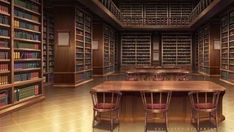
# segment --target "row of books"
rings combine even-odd
[[[19,88],[15,90],[15,97],[16,101],[19,101],[26,98],[38,95],[39,93],[39,85],[35,85],[31,86],[28,86],[23,88]]]
[[[9,18],[6,16],[0,14],[0,23],[3,24],[9,24]]]
[[[40,53],[36,52],[14,52],[14,59],[35,59],[40,58]]]
[[[23,39],[27,39],[31,40],[40,41],[40,35],[39,35],[35,33],[29,33],[21,31],[15,31],[15,37],[18,38]]]
[[[2,76],[0,76],[0,85],[3,85],[8,84],[8,76],[4,75]]]
[[[9,13],[9,8],[5,6],[1,5],[0,6],[0,12],[5,13]]]
[[[0,52],[0,59],[8,59],[9,57],[9,53],[7,52]]]
[[[5,90],[1,91],[0,92],[0,108],[8,104],[8,92]]]
[[[8,71],[9,69],[8,68],[8,64],[0,64],[0,71]]]
[[[24,0],[14,0],[15,4],[20,6],[23,7],[24,7],[33,11],[38,12],[39,12],[39,6],[33,4]]]
[[[37,21],[39,21],[39,17],[35,16],[25,12],[26,11],[22,11],[15,9],[14,12],[15,16],[22,18],[28,19],[31,20],[39,22]]]
[[[14,66],[15,69],[22,69],[35,68],[39,68],[40,67],[40,63],[38,62],[25,62],[21,63],[15,63]]]
[[[9,41],[5,40],[0,40],[0,47],[8,47],[8,45]]]
[[[9,31],[5,29],[0,29],[0,36],[9,36]]]
[[[20,81],[30,80],[34,78],[38,78],[39,77],[39,73],[37,72],[33,72],[31,73],[23,73],[17,74],[14,76],[14,80],[15,82]]]
[[[17,28],[23,28],[32,30],[37,31],[39,31],[39,26],[31,24],[26,22],[15,20],[14,23],[14,27]]]
[[[90,70],[89,72],[85,72],[77,74],[76,76],[78,80],[87,80],[92,78],[92,73]]]
[[[21,48],[34,49],[39,49],[39,45],[38,44],[34,44],[30,43],[22,42],[15,41],[14,45],[16,49],[17,48]]]

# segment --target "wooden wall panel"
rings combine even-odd
[[[54,78],[54,83],[74,83],[75,81],[75,65],[75,39],[75,7],[56,7],[55,10],[55,66],[54,70],[55,74]],[[69,46],[58,46],[58,32],[69,32],[69,37],[70,35],[69,42]],[[74,72],[74,74],[66,74],[69,72]],[[61,73],[58,75],[56,73]],[[65,73],[63,74],[61,74],[62,73]]]

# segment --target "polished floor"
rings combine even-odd
[[[46,89],[46,99],[42,102],[36,104],[0,118],[0,132],[102,132],[109,131],[109,125],[104,122],[93,129],[92,126],[92,102],[90,97],[89,90],[94,86],[102,82],[105,78],[97,78],[92,82],[75,89],[58,88],[48,87]],[[221,82],[216,78],[207,78],[200,76],[196,75],[192,77],[195,80],[210,80],[225,86],[227,89],[224,97],[223,106],[223,112],[226,118],[219,126],[219,132],[234,132],[234,86],[229,85]],[[144,132],[144,122],[121,122],[119,127],[115,127],[114,132]],[[169,122],[169,132],[195,132],[196,130],[194,126],[189,123],[179,122]],[[215,129],[209,128],[205,126],[201,126],[202,131],[209,132],[215,131]],[[124,78],[121,76],[112,76],[107,79],[112,80],[121,80]],[[149,131],[160,131],[162,128],[149,127]]]

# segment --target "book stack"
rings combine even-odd
[[[15,96],[17,101],[19,101],[26,98],[38,95],[39,93],[39,85],[35,85],[26,87],[22,88],[19,88],[15,90]]]
[[[0,52],[0,59],[8,59],[8,52]]]
[[[0,71],[8,71],[8,64],[0,64]]]
[[[0,40],[0,47],[8,47],[8,43],[10,43],[8,41]]]
[[[0,23],[5,24],[9,24],[9,20],[7,16],[1,15],[0,16]]]
[[[14,67],[17,71],[17,69],[22,69],[35,68],[39,68],[40,66],[41,65],[37,62],[25,62],[21,63],[16,63],[15,62]]]
[[[40,53],[34,52],[14,52],[14,59],[36,59],[40,57],[39,54]]]
[[[32,30],[39,31],[39,26],[35,25],[29,23],[16,20],[14,22],[14,27],[17,28],[23,28]]]
[[[9,11],[8,7],[0,5],[0,12],[5,13],[7,13],[7,15]]]
[[[38,12],[39,12],[39,7],[35,5],[32,3],[26,2],[22,0],[14,0],[15,4],[20,6],[23,7],[24,7],[33,11]]]
[[[14,76],[14,80],[15,82],[20,81],[30,80],[34,78],[38,78],[39,77],[39,73],[37,72],[33,72],[31,73],[23,73],[17,74]]]
[[[9,36],[9,31],[5,29],[0,29],[0,36]]]
[[[23,11],[22,11],[15,9],[14,13],[16,17],[17,16],[18,17],[27,19],[35,21],[39,21],[39,17],[32,15]]]
[[[34,33],[30,33],[19,31],[15,31],[15,36],[16,38],[25,39],[33,40],[40,41],[40,36],[39,35]]]
[[[7,91],[0,91],[0,108],[8,104],[8,96]]]
[[[8,76],[3,76],[5,75],[1,76],[0,77],[0,85],[3,85],[8,84]]]
[[[21,48],[34,49],[39,49],[39,45],[37,44],[28,43],[24,42],[15,42],[14,44],[15,48]]]

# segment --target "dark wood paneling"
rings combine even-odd
[[[211,50],[210,55],[210,65],[211,69],[210,74],[215,75],[219,75],[220,73],[220,58],[219,60],[220,56],[220,50],[218,49],[214,49],[214,41],[220,41],[220,24],[218,23],[211,23],[210,26],[210,52]]]
[[[75,72],[75,26],[75,7],[56,7],[55,9],[54,7],[55,17],[55,65],[54,72]],[[74,80],[75,74],[68,75],[66,74],[55,74],[54,77],[54,83],[74,83],[75,79]],[[58,32],[69,32],[70,37],[69,40],[69,46],[58,46]]]
[[[103,64],[103,53],[104,49],[103,51],[104,46],[103,33],[103,22],[99,21],[95,21],[93,24],[93,41],[97,41],[98,43],[98,49],[93,50],[93,62],[94,74],[102,74],[102,71],[98,71],[100,70],[104,70],[102,69],[104,65]]]

